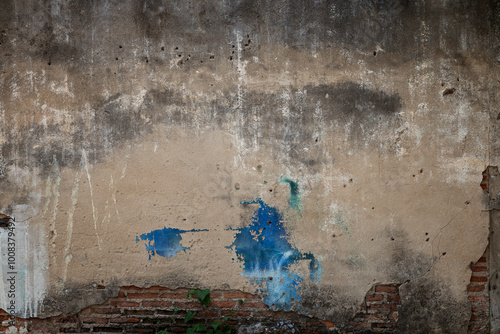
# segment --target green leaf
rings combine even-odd
[[[196,293],[196,290],[192,289],[188,292],[187,297],[188,300],[191,296],[192,295]]]
[[[201,324],[197,324],[194,328],[195,328],[195,331],[206,331],[207,329],[206,327]]]
[[[189,328],[188,330],[187,328],[186,334],[193,334],[195,330],[194,328]]]
[[[211,325],[215,330],[218,328],[221,322],[219,321],[215,321],[217,322],[212,322]]]
[[[241,306],[244,302],[242,299],[239,299],[238,301]]]
[[[196,293],[199,300],[204,306],[208,306],[210,303],[210,290],[208,289],[204,289],[206,290],[197,290]]]
[[[178,312],[180,310],[176,307],[173,308],[174,314]]]
[[[222,322],[226,322],[228,319],[228,317],[224,317],[222,320]]]
[[[214,333],[213,330],[209,330],[208,329],[207,334],[213,334]]]
[[[231,310],[227,313],[229,313],[229,315],[233,315],[234,313],[235,312]]]
[[[195,313],[189,310],[188,310],[185,317],[184,322],[185,323],[186,323],[190,320],[195,316]]]

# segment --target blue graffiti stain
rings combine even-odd
[[[290,197],[288,201],[290,207],[298,211],[301,209],[299,193],[299,184],[287,178],[283,178],[285,179],[280,180],[280,182],[287,183],[290,185]]]
[[[148,233],[143,234],[139,237],[136,237],[136,244],[140,240],[146,241],[146,249],[149,254],[149,260],[151,260],[151,257],[157,254],[166,258],[175,257],[178,253],[182,251],[186,251],[190,247],[185,247],[180,244],[182,238],[181,234],[188,232],[209,231],[207,230],[183,230],[175,228],[166,228],[165,228],[152,231]]]
[[[242,204],[258,204],[259,208],[255,212],[250,225],[239,230],[232,245],[228,248],[234,248],[239,260],[243,262],[244,268],[243,275],[252,279],[254,283],[262,287],[265,282],[265,288],[256,290],[264,293],[264,302],[274,309],[293,310],[300,308],[301,292],[300,283],[305,279],[291,270],[291,265],[303,260],[309,260],[309,276],[311,280],[319,282],[321,275],[321,264],[311,253],[302,253],[291,245],[287,239],[288,235],[284,227],[282,215],[276,208],[269,206],[260,199]]]

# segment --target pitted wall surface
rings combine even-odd
[[[499,5],[496,1],[347,1],[333,0],[301,1],[159,1],[12,1],[2,0],[0,44],[0,212],[16,219],[16,315],[42,317],[74,313],[117,294],[120,286],[201,287],[244,290],[262,295],[269,308],[289,310],[331,321],[341,328],[357,312],[369,289],[378,283],[399,286],[401,305],[398,322],[402,332],[466,332],[471,309],[465,292],[471,276],[469,265],[481,257],[488,243],[488,196],[480,187],[482,173],[488,165],[498,165]],[[8,261],[1,261],[0,309],[9,307]],[[0,230],[2,256],[7,255],[8,230]]]

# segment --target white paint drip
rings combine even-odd
[[[38,313],[43,306],[43,301],[49,288],[48,279],[49,259],[46,242],[46,236],[42,225],[30,222],[29,217],[35,217],[36,213],[32,207],[27,205],[18,205],[14,207],[12,215],[16,220],[13,230],[15,234],[15,261],[13,267],[9,267],[8,261],[3,261],[1,265],[0,274],[0,308],[7,310],[11,300],[15,300],[15,314],[19,317],[37,317]],[[0,244],[2,252],[2,258],[7,259],[8,230],[2,230],[0,233]],[[10,284],[5,283],[11,276],[15,276],[15,297],[10,291]]]

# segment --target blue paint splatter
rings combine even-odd
[[[165,228],[152,231],[149,233],[142,234],[140,237],[136,237],[136,244],[140,239],[147,241],[145,245],[147,250],[149,254],[149,260],[151,260],[151,257],[157,254],[166,258],[175,257],[177,253],[189,249],[189,247],[185,247],[180,244],[182,238],[181,234],[188,232],[209,231],[207,230],[182,230],[175,228],[166,228]]]
[[[244,263],[244,276],[253,279],[254,283],[262,286],[265,281],[265,289],[259,291],[265,293],[264,302],[274,309],[293,310],[300,308],[301,292],[300,284],[304,279],[290,269],[291,265],[303,260],[309,260],[309,276],[311,280],[319,281],[321,277],[321,264],[311,253],[301,253],[290,244],[287,239],[288,235],[284,227],[281,213],[275,208],[269,206],[260,199],[256,201],[243,203],[241,204],[258,204],[259,206],[252,219],[252,223],[247,227],[239,229],[234,241],[230,248],[234,247],[239,260]]]
[[[280,182],[287,183],[290,185],[290,197],[288,202],[291,208],[296,209],[294,210],[300,211],[301,207],[300,203],[299,190],[299,184],[287,178],[280,180]]]

